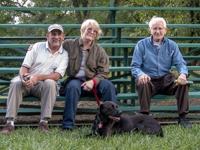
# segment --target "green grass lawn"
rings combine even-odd
[[[14,132],[7,136],[0,134],[0,150],[196,150],[200,149],[200,124],[194,124],[192,129],[183,128],[177,125],[173,125],[163,126],[164,137],[162,138],[155,136],[146,135],[141,133],[129,133],[121,135],[118,134],[113,136],[106,137],[106,138],[94,136],[86,138],[87,137],[83,137],[90,132],[91,127],[79,127],[81,128],[76,127],[75,131],[61,132],[60,127],[51,127],[50,133],[46,134],[41,133],[35,128],[24,127],[18,128]]]

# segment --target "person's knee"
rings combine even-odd
[[[80,83],[75,80],[70,81],[68,84],[67,82],[66,90],[75,89],[80,89],[81,85],[80,87]]]
[[[21,88],[22,86],[22,82],[20,81],[13,81],[15,82],[11,82],[10,87],[10,88],[14,87]]]
[[[44,87],[54,88],[57,87],[57,82],[51,79],[47,79],[45,80],[44,81]]]
[[[112,88],[115,88],[114,85],[111,81],[107,80],[102,80],[101,82],[100,80],[99,86],[103,88],[110,88],[108,89]]]
[[[138,83],[137,84],[138,87],[142,87],[143,88],[151,86],[151,85],[150,81],[146,81],[148,82],[144,84]]]
[[[117,90],[112,82],[108,80],[103,80],[99,83],[98,88],[98,95],[103,94],[103,97],[113,97],[112,99],[114,100],[115,98],[116,100],[115,96],[115,94],[116,96],[118,92],[117,91]],[[110,102],[110,98],[108,99]]]
[[[75,84],[73,85],[71,84],[66,86],[66,90],[73,89],[79,89],[77,85]]]

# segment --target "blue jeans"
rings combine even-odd
[[[94,96],[93,92],[91,91],[84,91],[80,84],[84,83],[77,79],[73,79],[68,82],[66,86],[66,87],[65,106],[63,114],[63,120],[62,127],[63,129],[67,128],[70,129],[74,129],[75,119],[76,112],[77,108],[78,101],[80,97],[89,96]],[[115,87],[110,80],[103,80],[98,84],[97,89],[97,93],[98,97],[102,97],[103,101],[111,101],[115,103],[117,103],[116,96],[116,91]]]

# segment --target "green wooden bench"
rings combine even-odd
[[[24,105],[23,104],[19,107],[21,107],[19,110],[19,115],[39,115],[40,113],[40,106]],[[150,112],[155,115],[159,113],[172,113],[177,112],[177,106],[152,106]],[[131,104],[123,106],[123,103],[119,102],[118,101],[119,109],[121,110],[125,113],[130,114],[134,114],[139,113],[140,106],[139,108],[138,104],[137,106],[132,106]],[[119,93],[117,96],[117,100],[128,99],[133,99],[131,98],[138,99],[138,97],[137,93]],[[96,112],[96,107],[88,108],[78,108],[77,110],[77,114],[95,114]],[[151,98],[153,99],[152,101],[154,102],[161,99],[173,99],[176,97],[174,96],[160,95],[156,95]],[[35,97],[24,97],[22,101],[27,102],[40,101],[40,99]],[[63,107],[54,107],[53,114],[56,115],[61,115],[63,112]],[[190,106],[189,108],[191,113],[198,112],[200,112],[200,106]],[[200,95],[199,92],[189,92],[189,98],[199,98]],[[7,100],[7,96],[1,96],[0,99],[0,104],[3,106],[5,106]],[[82,101],[95,101],[95,98],[93,97],[83,97],[79,99]],[[57,101],[64,101],[65,99],[65,97],[59,96],[57,96]],[[4,108],[5,109],[0,109],[0,115],[4,115],[6,113],[6,109]],[[173,117],[175,116],[177,115],[173,115]]]
[[[134,104],[136,103],[134,102],[130,104],[120,102],[120,100],[125,100],[129,99],[133,100],[138,99],[137,93],[133,92],[131,93],[119,93],[117,96],[118,104],[122,106],[123,107],[118,107],[125,113],[131,114],[138,113],[139,111],[139,106]],[[165,114],[162,115],[166,115],[165,111],[166,112],[174,112],[178,109],[174,106],[158,106],[156,107],[152,107],[151,109],[151,113],[156,115],[160,115],[164,112]],[[19,111],[19,114],[25,115],[38,114],[40,113],[40,107],[36,106],[30,106],[27,109],[28,105],[22,105]],[[4,56],[0,56],[0,61],[22,61],[24,58],[24,56],[18,56],[12,57]],[[96,113],[96,107],[94,108],[78,108],[77,114],[91,114]],[[14,68],[6,67],[0,67],[0,73],[18,73],[19,69],[18,67]],[[110,67],[110,71],[113,72],[130,72],[130,67],[126,66],[122,67]],[[116,84],[122,84],[120,83],[127,84],[131,85],[131,79],[129,78],[121,79],[117,78],[112,80],[111,81]],[[173,99],[174,97],[175,96],[157,95],[152,98],[154,102],[155,101],[169,99]],[[200,96],[200,92],[193,91],[195,92],[189,92],[189,98],[199,98]],[[184,59],[189,60],[198,60],[200,56],[184,56]],[[187,66],[189,71],[200,70],[200,66]],[[62,114],[63,108],[54,108],[53,114]],[[110,60],[114,59],[116,60],[117,59],[122,61],[124,59],[123,56],[109,56]],[[39,99],[34,97],[28,97],[24,98],[24,101],[39,101]],[[84,100],[91,101],[95,101],[94,97],[84,97],[79,99],[82,101],[86,101]],[[0,100],[0,104],[5,107],[7,97],[1,97]],[[191,111],[196,112],[200,111],[200,107],[196,106],[191,106]],[[200,82],[200,78],[190,78],[188,79],[195,82],[193,83],[198,83]],[[0,80],[0,84],[3,85],[8,85],[10,81]],[[57,96],[57,101],[64,101],[64,97]],[[0,114],[5,114],[6,110],[7,109],[1,109]],[[133,56],[129,56],[128,59],[131,60]],[[172,66],[172,70],[176,70],[176,68]],[[174,114],[170,116],[174,116]]]
[[[112,48],[112,52],[116,51],[123,50],[123,56],[109,56],[110,60],[112,63],[110,70],[113,73],[109,79],[120,88],[121,84],[125,85],[124,88],[124,92],[120,92],[117,96],[118,103],[120,106],[119,108],[125,113],[130,114],[134,114],[139,112],[139,107],[134,100],[138,98],[137,94],[134,88],[134,79],[130,77],[130,68],[127,62],[132,60],[132,56],[128,56],[128,48],[131,49],[135,47],[137,41],[146,37],[133,37],[121,36],[121,28],[146,28],[149,26],[146,24],[115,24],[115,11],[126,10],[173,10],[200,11],[200,8],[191,8],[171,7],[169,8],[163,7],[114,7],[113,0],[112,2],[111,7],[100,7],[66,8],[45,8],[5,7],[0,7],[0,10],[7,10],[11,11],[15,10],[50,11],[62,11],[60,10],[69,11],[98,10],[107,11],[111,11],[111,24],[100,24],[100,28],[108,28],[113,31],[117,31],[117,36],[114,35],[102,37],[98,42],[102,47],[110,49]],[[9,48],[13,49],[23,54],[27,53],[26,52],[26,48],[31,44],[14,44],[10,41],[19,40],[46,40],[45,36],[41,37],[0,37],[0,48],[4,49]],[[189,43],[184,41],[192,40],[198,42],[200,37],[168,37],[173,40],[178,40],[178,46],[181,48],[196,48],[184,56],[184,59],[190,63],[195,60],[199,60],[200,56],[186,56],[188,55],[192,55],[195,51],[199,51],[200,43]],[[173,112],[177,112],[177,106],[152,106],[151,109],[151,114],[159,116],[176,117],[178,116]],[[0,28],[46,28],[51,24],[0,24]],[[19,114],[26,115],[40,114],[40,106],[33,106],[21,105],[19,112]],[[200,71],[200,66],[188,65],[189,72],[192,74],[192,78],[187,79],[194,81],[195,84],[200,82],[200,74],[195,72]],[[200,28],[200,24],[167,24],[168,28]],[[22,61],[24,58],[24,56],[0,56],[0,61]],[[18,73],[20,67],[0,67],[0,73]],[[96,113],[96,107],[92,108],[78,108],[77,114],[92,114]],[[8,90],[8,86],[10,82],[8,79],[0,79],[0,92]],[[152,102],[169,99],[174,99],[174,96],[157,95],[152,98]],[[0,98],[0,105],[4,107],[4,109],[0,109],[0,114],[4,115],[6,111],[5,106],[7,97],[2,95]],[[199,89],[195,87],[195,90],[189,91],[189,98],[200,98],[200,92],[198,92]],[[81,24],[62,24],[64,28],[80,28]],[[200,112],[200,106],[190,106],[190,112]],[[63,108],[54,107],[53,114],[62,114]],[[33,101],[39,101],[39,99],[34,97],[25,97],[23,100],[28,102]],[[84,97],[79,99],[82,101],[95,101],[94,97]],[[57,101],[64,101],[64,97],[57,96]],[[123,66],[119,67],[114,65],[116,60],[118,65],[123,61]],[[79,36],[66,36],[66,38],[75,38]],[[197,117],[196,115],[190,115],[191,119]],[[130,99],[132,103],[126,103]],[[174,66],[171,70],[176,70]],[[111,43],[115,41],[119,43]],[[130,42],[131,39],[135,42]],[[128,92],[127,87],[130,87]]]

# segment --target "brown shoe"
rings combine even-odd
[[[44,122],[40,122],[38,128],[38,130],[44,133],[48,133],[49,131],[48,123]]]
[[[10,124],[12,123],[6,123],[1,132],[1,134],[8,135],[13,131],[15,130],[15,127]]]

